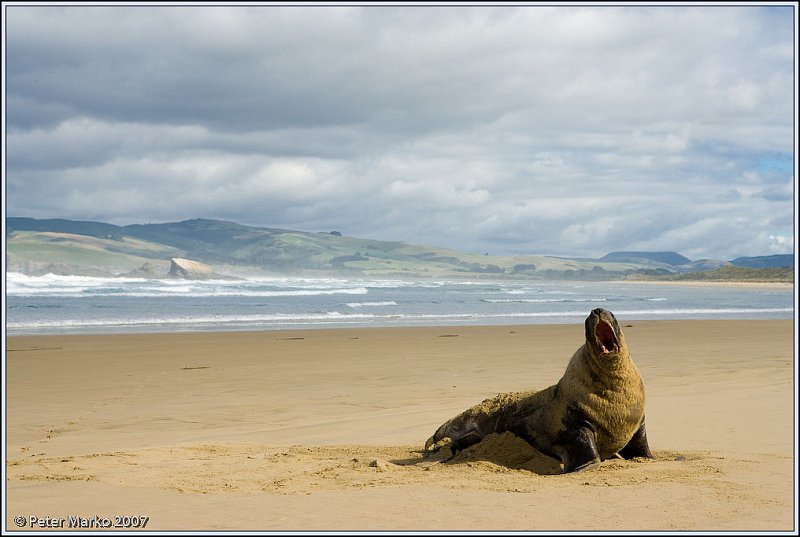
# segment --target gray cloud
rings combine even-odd
[[[7,7],[7,212],[12,215],[98,219],[122,224],[200,217],[225,218],[248,224],[314,230],[338,229],[349,235],[442,245],[478,252],[601,255],[613,249],[675,249],[693,258],[783,253],[793,246],[793,125],[794,37],[792,8],[720,7],[515,7],[163,7],[48,7],[19,5]]]

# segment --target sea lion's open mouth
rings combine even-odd
[[[617,352],[619,348],[617,339],[613,329],[607,322],[600,320],[596,326],[595,333],[600,349],[603,354],[607,354]]]

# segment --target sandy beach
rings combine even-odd
[[[395,328],[82,336],[10,336],[7,340],[6,529],[19,529],[13,517],[24,517],[24,530],[46,522],[64,530],[78,523],[142,524],[150,530],[794,530],[795,522],[793,321],[643,321],[619,319],[632,353],[646,383],[648,435],[656,460],[610,460],[582,473],[562,475],[558,464],[511,435],[492,436],[448,461],[422,456],[423,443],[443,421],[497,392],[544,388],[556,382],[583,339],[583,325]]]

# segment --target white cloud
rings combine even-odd
[[[479,252],[597,256],[619,249],[673,249],[691,257],[754,255],[792,246],[794,179],[783,163],[794,159],[794,34],[791,8],[721,7],[352,7],[35,7],[9,7],[7,22],[7,211],[12,215],[98,219],[118,223],[219,217],[254,225],[322,230],[334,228],[351,235],[449,246]]]
[[[793,247],[794,245],[794,237],[791,233],[786,235],[769,235],[768,238],[770,242],[769,254],[780,254],[789,251],[794,251]]]

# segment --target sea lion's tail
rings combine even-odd
[[[449,447],[454,453],[479,442],[486,436],[493,433],[501,433],[508,430],[509,417],[516,414],[515,409],[523,399],[536,392],[517,392],[515,393],[502,393],[492,398],[487,399],[445,422],[436,431],[425,443],[425,450],[435,452],[444,447]]]

